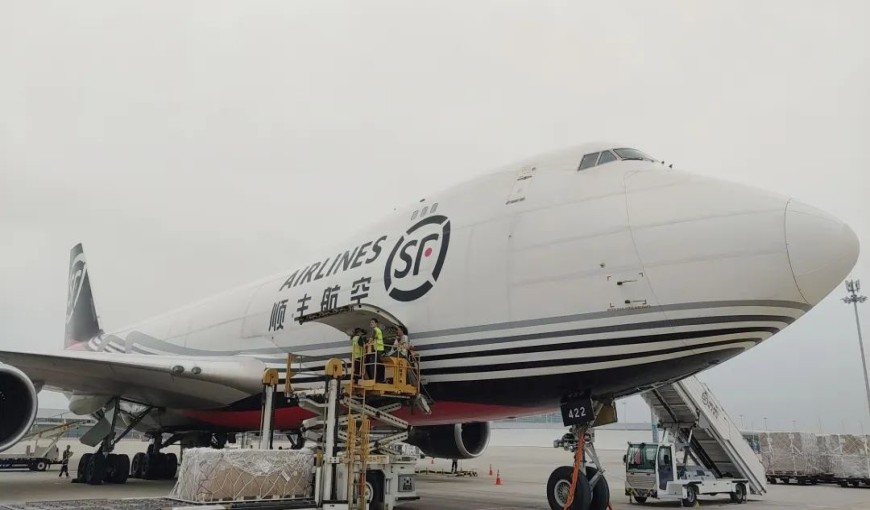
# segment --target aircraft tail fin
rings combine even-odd
[[[65,334],[64,347],[68,349],[73,348],[77,345],[88,341],[101,333],[88,274],[88,269],[82,245],[81,242],[72,248],[70,256]]]

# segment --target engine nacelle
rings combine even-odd
[[[412,445],[417,447],[426,455],[431,457],[455,459],[468,459],[480,456],[487,448],[490,438],[490,424],[486,422],[475,422],[473,423],[419,427],[414,427],[407,442]]]
[[[38,406],[37,391],[30,379],[20,370],[12,366],[0,363],[0,452],[7,450],[18,442],[30,429],[35,420]]]

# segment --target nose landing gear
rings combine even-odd
[[[615,411],[611,404],[605,405],[592,402],[590,398],[580,399],[568,399],[562,407],[563,421],[571,426],[569,432],[554,442],[554,447],[575,453],[573,466],[560,466],[551,473],[547,485],[547,498],[551,510],[607,510],[609,506],[610,490],[592,441],[591,426],[601,425],[615,421]],[[596,414],[606,420],[596,419]]]

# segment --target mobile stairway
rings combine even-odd
[[[673,437],[689,444],[690,453],[696,462],[710,471],[718,478],[745,478],[752,493],[759,495],[766,493],[766,482],[765,470],[757,456],[743,437],[739,429],[708,387],[693,375],[688,378],[644,392],[642,396],[657,417],[658,425]]]

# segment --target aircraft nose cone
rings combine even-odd
[[[785,225],[786,242],[790,265],[799,291],[808,304],[815,305],[840,284],[854,266],[859,255],[859,243],[856,235],[852,229],[836,218],[820,210],[795,200],[790,200],[786,206]]]

